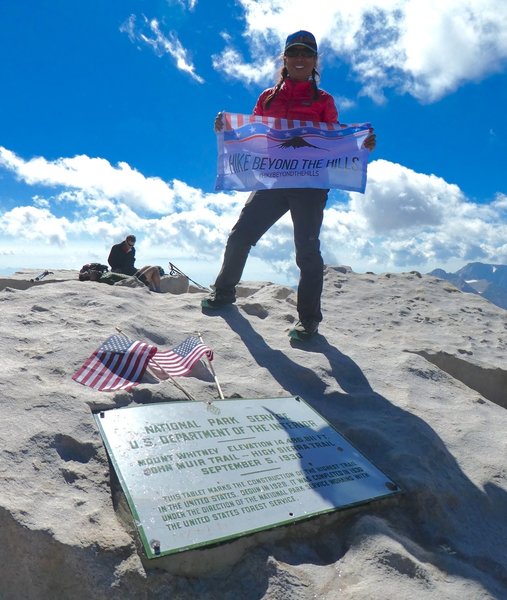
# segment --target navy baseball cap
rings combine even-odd
[[[290,48],[294,46],[303,46],[311,50],[317,54],[317,44],[314,35],[307,31],[301,30],[292,34],[287,37],[285,47],[285,51]]]

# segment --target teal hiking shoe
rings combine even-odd
[[[303,321],[298,321],[294,327],[290,330],[288,335],[292,339],[302,341],[306,340],[315,335],[318,331],[319,322],[310,320],[310,321],[301,322]]]
[[[201,305],[203,308],[216,309],[235,303],[236,299],[236,296],[234,292],[224,292],[220,290],[215,290],[206,298],[202,300]]]

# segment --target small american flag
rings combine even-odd
[[[213,351],[208,347],[202,343],[200,339],[194,336],[189,336],[177,346],[171,350],[157,352],[156,356],[151,359],[149,365],[150,369],[160,378],[166,378],[169,376],[181,376],[186,374],[192,369],[196,362],[206,355],[209,361],[213,360]]]
[[[150,359],[157,351],[157,347],[142,342],[129,340],[126,336],[114,335],[108,338],[87,360],[84,364],[72,377],[74,381],[100,391],[106,391],[127,390],[140,383]]]

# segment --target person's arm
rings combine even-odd
[[[134,247],[131,247],[130,251],[127,253],[126,257],[126,261],[131,267],[135,268],[134,264],[135,262],[135,253],[136,251]]]
[[[322,119],[322,122],[329,123],[333,123],[333,124],[338,122],[338,111],[335,104],[334,99],[328,93],[326,96],[326,100],[324,104]]]
[[[253,111],[253,115],[262,116],[264,116],[264,105],[266,96],[270,93],[270,90],[265,90],[259,97],[257,101]]]
[[[118,266],[118,262],[117,247],[116,245],[113,245],[110,251],[108,259],[108,262],[111,268],[112,269],[113,269]]]

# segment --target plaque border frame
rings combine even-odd
[[[324,417],[299,395],[275,398],[271,397],[257,398],[234,398],[217,400],[213,404],[221,404],[232,401],[237,402],[262,402],[268,400],[288,400],[293,399],[303,403],[342,438],[370,464],[386,478],[386,492],[366,499],[338,506],[331,507],[304,515],[294,516],[274,524],[266,524],[246,531],[230,534],[208,541],[202,541],[163,551],[157,545],[157,540],[148,540],[134,501],[106,434],[101,425],[102,414],[113,411],[120,411],[151,406],[158,406],[176,404],[197,404],[193,401],[180,400],[165,402],[158,402],[133,406],[132,405],[104,410],[93,413],[102,440],[107,451],[108,458],[111,463],[132,516],[134,528],[138,535],[148,559],[153,559],[168,556],[199,549],[210,548],[241,538],[280,527],[284,527],[317,518],[321,516],[335,512],[339,512],[361,506],[365,506],[377,501],[395,496],[403,493],[402,487],[390,477],[352,443],[345,435],[340,432]],[[392,489],[387,486],[391,483]]]

